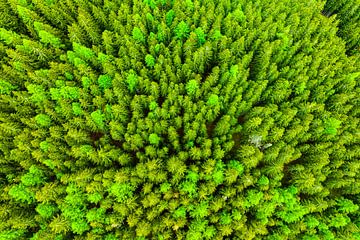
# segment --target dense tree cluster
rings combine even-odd
[[[338,15],[339,24],[339,28],[338,35],[344,39],[347,45],[347,49],[348,53],[355,53],[360,54],[360,0],[353,0],[349,1],[345,0],[328,0],[324,8],[323,12],[327,17],[334,14]]]
[[[263,239],[270,240],[293,239],[315,240],[326,239],[360,239],[360,107],[359,0],[332,1],[240,0],[2,0],[0,7],[0,239],[60,240],[65,239],[184,239],[188,240],[211,239]]]

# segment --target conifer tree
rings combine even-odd
[[[360,65],[359,42],[360,0],[295,1],[161,0],[127,1],[43,0],[2,0],[0,8],[0,239],[211,239],[360,239],[360,178],[359,95]]]

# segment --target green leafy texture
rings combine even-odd
[[[73,80],[74,78],[74,76],[69,72],[65,72],[65,76],[67,80]]]
[[[195,93],[198,89],[199,88],[198,84],[196,80],[191,80],[186,84],[186,88],[188,95],[192,95],[195,94]]]
[[[148,54],[145,56],[145,62],[147,66],[152,68],[153,66],[154,68],[155,63],[155,59],[152,55]]]
[[[55,165],[53,161],[49,159],[47,159],[43,161],[44,162],[42,163],[48,167],[53,170],[55,167]]]
[[[112,87],[112,78],[108,75],[100,75],[98,79],[98,83],[101,89],[104,90]]]
[[[317,227],[319,225],[319,221],[314,217],[310,216],[308,216],[304,219],[306,219],[305,222],[307,227],[311,229]]]
[[[180,207],[179,208],[175,210],[174,214],[173,214],[175,218],[185,218],[186,216],[186,211],[187,213],[186,207],[182,206]]]
[[[44,182],[45,179],[43,171],[34,166],[31,166],[28,173],[24,175],[21,177],[21,181],[24,186],[35,186],[40,184]]]
[[[322,13],[326,16],[330,16],[336,14],[339,21],[339,26],[338,24],[339,29],[337,33],[340,37],[344,39],[346,43],[348,53],[353,54],[359,53],[360,42],[359,35],[360,31],[360,27],[359,23],[360,17],[359,10],[360,12],[360,4],[359,0],[349,1],[343,1],[327,0]]]
[[[336,214],[332,216],[329,223],[329,226],[334,226],[332,227],[338,228],[346,226],[349,222],[351,222],[350,218],[341,214]]]
[[[41,144],[39,145],[41,150],[44,150],[42,151],[47,152],[49,149],[50,145],[47,141],[43,141],[39,143]]]
[[[238,173],[239,175],[243,174],[244,170],[244,166],[238,161],[234,160],[232,160],[226,165],[230,168],[235,169]]]
[[[91,113],[91,118],[98,128],[103,129],[105,128],[104,117],[104,115],[101,110],[98,110]]]
[[[87,77],[83,76],[81,80],[82,80],[82,85],[85,89],[86,88],[90,87],[91,83],[91,79]]]
[[[172,24],[173,20],[175,17],[175,11],[172,9],[170,9],[166,14],[166,16],[165,17],[167,26],[170,26]]]
[[[32,94],[30,99],[35,103],[40,104],[46,100],[47,98],[47,96],[44,88],[40,85],[31,84],[27,86],[28,92]]]
[[[6,81],[2,80],[0,80],[0,94],[8,94],[12,91],[16,89],[17,89],[17,87]]]
[[[73,113],[77,116],[82,115],[83,109],[82,111],[81,105],[80,103],[74,102],[73,104],[72,102],[72,107]]]
[[[230,214],[226,212],[222,212],[220,218],[220,224],[225,225],[227,225],[231,223],[232,221],[231,216]]]
[[[74,42],[73,45],[73,49],[76,55],[77,56],[82,59],[85,60],[90,60],[94,58],[95,57],[95,53],[90,49],[80,44]]]
[[[42,217],[48,219],[52,217],[56,211],[57,210],[56,206],[50,204],[44,203],[37,205],[36,210],[39,214]]]
[[[90,228],[89,224],[84,220],[78,220],[71,223],[71,228],[73,232],[80,235],[84,233],[84,232],[89,230]]]
[[[263,198],[264,195],[263,192],[255,190],[249,190],[247,193],[246,199],[246,203],[245,206],[247,207],[251,207],[255,206],[259,204]]]
[[[143,0],[146,5],[147,5],[152,9],[154,9],[156,6],[157,1],[155,0]]]
[[[153,133],[149,135],[149,142],[154,145],[158,145],[159,144],[161,139],[157,134]]]
[[[126,82],[128,86],[129,91],[132,93],[134,93],[135,92],[138,81],[138,77],[134,71],[130,71],[130,72],[127,77]]]
[[[158,107],[158,106],[157,102],[153,101],[151,103],[150,101],[149,108],[152,112],[153,111],[157,109]]]
[[[15,240],[24,238],[26,231],[22,229],[18,230],[8,230],[0,231],[0,239],[7,240]]]
[[[46,44],[49,44],[56,48],[60,48],[61,44],[61,40],[52,34],[43,30],[42,29],[39,33],[40,41]]]
[[[95,204],[99,202],[103,197],[100,193],[96,192],[94,193],[88,194],[87,198],[89,202],[94,203],[95,203]]]
[[[101,222],[105,219],[105,215],[106,209],[102,208],[94,208],[90,210],[89,210],[86,215],[86,218],[88,222],[95,222],[93,221]]]
[[[109,190],[110,194],[115,197],[118,202],[122,203],[127,199],[133,196],[133,193],[134,189],[130,184],[124,183],[114,183]]]
[[[199,205],[195,206],[195,208],[191,211],[190,212],[190,216],[193,218],[197,219],[201,219],[209,215],[209,206],[207,202],[201,202]]]
[[[269,179],[265,176],[261,176],[258,181],[257,184],[260,186],[265,186],[269,185],[269,181],[270,183]]]
[[[35,194],[31,191],[24,185],[23,184],[19,184],[12,187],[11,188],[9,191],[9,195],[16,200],[21,202],[30,204],[34,202],[35,200]]]
[[[182,40],[188,37],[190,32],[190,29],[187,23],[183,21],[181,21],[176,27],[174,30],[175,35],[176,39]]]
[[[163,183],[160,185],[160,191],[161,193],[165,193],[169,191],[171,188],[171,184],[167,182]]]
[[[329,119],[325,119],[324,124],[324,133],[327,134],[331,135],[335,135],[337,134],[337,130],[340,126],[341,125],[341,121],[334,118],[327,118]]]
[[[185,181],[180,184],[180,189],[183,193],[188,194],[189,197],[192,198],[197,196],[198,195],[197,191],[197,187],[196,183],[189,181]]]
[[[206,42],[206,35],[201,27],[198,28],[194,30],[196,31],[194,31],[197,37],[198,44],[201,46],[202,45]]]
[[[49,116],[45,114],[38,114],[35,118],[35,120],[38,125],[42,127],[49,127],[51,124],[51,120]]]
[[[207,101],[207,105],[212,107],[218,105],[219,101],[219,99],[218,95],[214,94],[211,94],[208,99]]]
[[[17,44],[15,43],[21,44],[21,37],[19,35],[12,31],[10,31],[4,28],[0,28],[0,40],[4,42],[8,45]]]
[[[238,65],[234,65],[233,66],[232,65],[230,69],[229,73],[230,71],[230,76],[232,77],[236,77],[238,74],[239,69]]]
[[[211,39],[216,41],[217,40],[218,40],[223,36],[219,30],[215,30],[211,37]]]
[[[60,89],[60,96],[65,99],[75,100],[79,99],[80,94],[79,93],[79,88],[75,87],[65,86]]]
[[[353,203],[354,202],[348,199],[342,198],[337,201],[337,205],[339,206],[339,211],[346,213],[354,213],[358,211],[359,210],[359,206]]]
[[[110,56],[103,53],[99,53],[98,56],[97,60],[98,59],[101,63],[101,64],[105,64],[107,62],[111,61],[111,57]]]
[[[190,181],[195,183],[199,181],[200,178],[198,173],[190,170],[190,172],[189,170],[186,176],[186,179]]]
[[[217,231],[215,227],[213,226],[208,226],[203,233],[203,237],[206,239],[213,239],[216,234]]]
[[[155,53],[159,53],[160,49],[161,49],[161,45],[160,44],[156,44],[154,49],[155,51]]]
[[[142,239],[277,239],[358,239],[359,211],[359,76],[359,0],[351,1],[216,1],[172,0],[104,1],[9,0],[0,2],[0,163],[0,190],[1,194],[0,221],[0,239]],[[152,132],[162,139],[153,145],[148,138]],[[47,116],[43,127],[36,119],[41,113]]]
[[[134,29],[132,31],[132,36],[134,40],[140,43],[145,43],[145,37],[143,33],[140,28],[136,27],[134,27]]]

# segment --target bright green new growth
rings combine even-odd
[[[175,13],[172,9],[170,10],[166,13],[166,18],[165,16],[166,20],[166,24],[169,26],[171,25],[175,16]]]
[[[157,102],[153,101],[151,103],[150,101],[149,108],[151,111],[154,111],[158,106]]]
[[[160,188],[160,192],[164,193],[168,192],[171,188],[171,184],[167,182],[162,184],[161,184]]]
[[[207,202],[201,202],[200,204],[195,207],[191,212],[190,210],[190,216],[196,219],[200,219],[205,217],[209,215],[208,208],[209,210],[209,206]]]
[[[100,111],[102,110],[99,110],[95,111],[91,113],[91,117],[93,121],[96,125],[98,127],[101,129],[104,129],[105,125],[104,120],[104,114]]]
[[[196,90],[199,88],[198,84],[196,80],[190,80],[186,85],[186,89],[188,94],[191,95],[195,94]]]
[[[200,46],[204,44],[206,41],[206,35],[203,31],[203,29],[199,27],[200,28],[195,29],[195,33],[197,37],[198,43]]]
[[[45,203],[41,203],[43,204],[39,204],[36,208],[36,210],[40,215],[41,217],[46,218],[51,218],[57,209],[54,205],[49,204]]]
[[[149,135],[149,142],[154,145],[158,145],[161,139],[157,134],[153,133]]]
[[[188,37],[190,32],[190,29],[187,23],[183,21],[181,21],[176,27],[174,31],[176,39],[178,39],[182,40]]]
[[[133,196],[133,193],[134,189],[131,185],[124,183],[116,183],[112,185],[110,189],[110,194],[115,197],[116,197],[116,200],[120,203],[122,203],[127,199]]]
[[[82,80],[82,85],[85,89],[86,88],[90,87],[91,79],[87,77],[83,76],[85,77],[82,77],[81,82]]]
[[[39,30],[39,35],[41,42],[52,45],[54,47],[59,48],[61,46],[61,42],[59,38],[56,37],[52,34],[43,30],[41,30],[40,32]]]
[[[265,186],[269,184],[269,179],[265,176],[261,176],[258,181],[257,183],[261,186]]]
[[[38,125],[42,127],[49,127],[51,124],[51,120],[49,116],[45,114],[38,114],[35,118],[35,120]]]
[[[34,166],[31,166],[28,173],[22,176],[21,181],[25,186],[34,186],[43,183],[44,181],[45,180],[43,171],[39,169]]]
[[[135,27],[132,32],[132,36],[134,40],[141,43],[145,43],[145,39],[144,35],[140,29],[141,28]]]
[[[103,198],[101,194],[97,192],[94,193],[90,194],[89,193],[88,198],[89,202],[93,203],[97,203]]]
[[[218,95],[214,94],[211,94],[209,98],[208,99],[207,104],[210,106],[216,106],[218,104],[219,100],[219,99]]]
[[[40,85],[31,84],[27,86],[28,92],[32,94],[31,99],[34,102],[38,104],[40,104],[47,99],[47,95],[44,89],[44,88]]]
[[[98,79],[98,83],[100,87],[100,88],[104,90],[104,89],[111,88],[112,86],[112,78],[110,76],[106,75],[100,75]]]
[[[154,67],[155,63],[155,59],[152,55],[148,54],[147,54],[145,58],[146,65],[149,67]]]
[[[2,80],[0,80],[0,94],[9,94],[11,91],[16,89],[16,87],[10,83],[6,81]]]
[[[73,113],[77,116],[81,115],[83,111],[81,107],[81,104],[76,102],[74,102],[73,104],[72,102],[72,107]]]
[[[324,133],[331,135],[335,135],[337,134],[337,130],[340,126],[341,125],[341,121],[334,118],[327,118],[329,119],[325,119],[324,123],[325,127]]]
[[[126,82],[128,86],[128,88],[131,93],[135,92],[138,80],[138,77],[134,71],[130,71],[130,72],[127,77]]]
[[[183,205],[182,207],[180,207],[175,211],[173,215],[174,215],[175,218],[185,218],[186,216],[186,209]]]
[[[75,87],[65,86],[60,88],[59,93],[62,98],[67,99],[75,100],[79,99],[80,95],[79,92],[79,88]]]
[[[25,185],[21,184],[20,184],[12,187],[9,191],[9,195],[17,201],[18,201],[30,204],[34,202],[34,200],[35,196],[33,192],[28,189]]]
[[[220,224],[225,225],[227,225],[231,223],[232,222],[231,215],[229,213],[223,212],[222,213],[220,219]]]
[[[42,141],[40,144],[40,149],[41,149],[46,152],[46,150],[47,152],[50,146],[48,142],[46,141]]]
[[[244,167],[240,162],[235,160],[231,160],[228,164],[227,166],[230,168],[231,168],[235,169],[238,173],[240,176],[244,171]]]
[[[73,45],[73,49],[76,55],[83,60],[90,60],[95,57],[95,54],[91,49],[74,42]]]

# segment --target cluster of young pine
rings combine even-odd
[[[213,239],[260,239],[271,240],[294,239],[314,240],[327,239],[360,239],[360,37],[360,0],[327,1],[242,0],[1,0],[0,8],[0,239],[14,240],[117,239],[184,239],[188,240]]]

